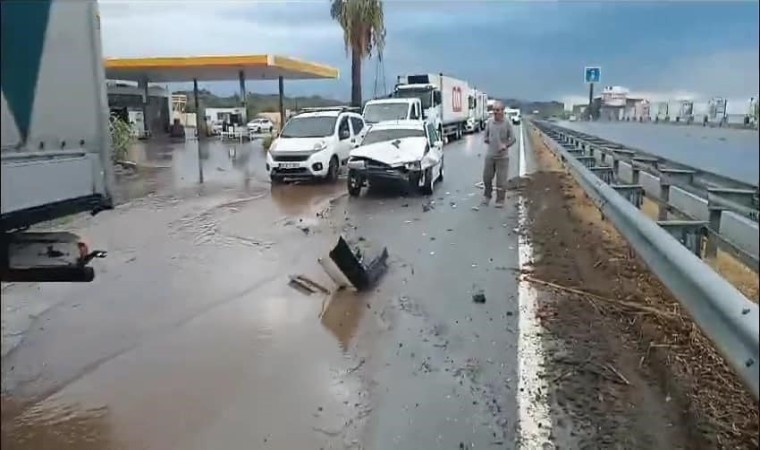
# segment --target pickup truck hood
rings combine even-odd
[[[355,157],[368,158],[391,166],[395,166],[422,160],[427,142],[426,137],[408,137],[391,141],[380,142],[372,144],[361,146],[351,151],[350,156]]]
[[[279,138],[275,141],[276,143],[271,151],[280,152],[295,152],[312,151],[317,144],[321,142],[327,143],[327,138]]]

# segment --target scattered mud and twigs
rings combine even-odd
[[[351,374],[357,371],[365,364],[366,360],[366,358],[361,358],[358,363],[354,366],[348,369],[347,368],[346,374]]]
[[[557,290],[601,301],[624,308],[634,309],[644,313],[649,313],[672,319],[678,319],[681,317],[669,312],[656,309],[656,308],[634,302],[627,301],[620,299],[605,297],[575,288],[563,286],[556,283],[546,281],[530,276],[524,275],[523,279],[532,283],[543,285]]]
[[[551,396],[558,409],[574,418],[574,426],[581,424],[577,447],[610,448],[702,448],[739,449],[758,448],[758,429],[760,425],[757,403],[704,335],[668,290],[630,250],[629,246],[609,221],[602,220],[598,209],[566,172],[538,136],[534,134],[532,142],[539,168],[523,192],[528,205],[529,225],[524,231],[533,244],[536,257],[531,275],[522,279],[548,287],[540,292],[539,315],[547,332],[547,372],[551,380]],[[588,302],[572,301],[576,297]]]

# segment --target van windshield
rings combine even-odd
[[[366,123],[374,124],[383,121],[391,121],[408,119],[409,104],[401,102],[399,103],[378,103],[366,105],[363,115]]]
[[[335,125],[337,117],[321,116],[310,116],[306,117],[294,117],[289,120],[284,127],[280,137],[285,138],[313,138],[330,136],[334,133]]]

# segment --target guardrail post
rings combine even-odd
[[[660,176],[659,180],[660,182],[660,192],[659,197],[661,202],[658,206],[658,220],[661,221],[667,220],[668,205],[669,199],[670,180],[664,176]]]
[[[677,186],[679,184],[686,184],[691,185],[693,182],[695,171],[691,170],[664,168],[659,169],[661,174],[661,178],[665,178],[669,179],[669,184],[673,185],[675,181]]]
[[[580,162],[586,167],[588,168],[592,168],[596,166],[596,158],[593,156],[586,156],[580,155],[582,156],[576,156],[576,159]]]
[[[612,188],[631,203],[639,209],[643,203],[644,191],[643,186],[635,184],[618,184],[614,185],[611,185]]]
[[[614,180],[614,175],[612,167],[608,166],[599,166],[597,167],[593,167],[589,169],[592,173],[601,179],[607,184],[611,184]]]
[[[721,206],[715,204],[715,199],[711,200],[708,193],[708,204],[709,222],[708,226],[713,233],[708,233],[707,240],[705,247],[705,258],[714,258],[717,256],[718,242],[718,236],[720,229],[722,213],[724,208]]]
[[[656,169],[658,168],[659,159],[657,158],[645,156],[635,156],[637,157],[633,157],[632,161],[635,163],[639,163]]]
[[[634,158],[635,152],[631,150],[625,149],[614,149],[613,152],[613,167],[616,174],[619,174],[619,163],[621,160],[630,162],[631,158]],[[638,183],[637,179],[634,183]]]
[[[658,225],[667,231],[693,253],[697,256],[701,258],[701,249],[702,239],[705,233],[705,228],[708,222],[700,221],[658,221]]]

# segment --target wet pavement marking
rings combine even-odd
[[[518,327],[519,331],[518,340],[518,385],[519,433],[521,445],[525,448],[540,448],[544,443],[549,443],[552,426],[546,394],[547,390],[544,378],[544,357],[541,339],[541,327],[536,316],[537,306],[536,291],[529,281],[521,278],[518,283],[518,298],[519,308]],[[518,258],[521,272],[529,270],[533,260],[533,247],[528,237],[521,233],[518,237]],[[519,142],[518,175],[522,180],[527,174],[527,165],[524,138],[524,129],[520,127]],[[521,195],[518,201],[518,220],[520,229],[524,229],[527,225],[526,199]]]

